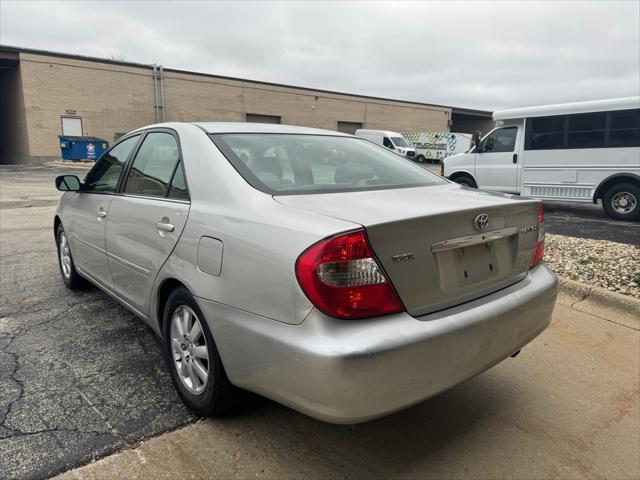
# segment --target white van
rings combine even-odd
[[[390,131],[363,129],[357,129],[355,135],[387,148],[402,156],[405,156],[411,160],[415,160],[415,149],[401,134]]]
[[[596,203],[600,199],[605,212],[613,218],[628,220],[640,219],[640,97],[623,98],[513,109],[494,112],[493,119],[504,123],[480,140],[479,135],[474,136],[474,146],[469,153],[448,157],[443,163],[441,174],[454,181],[477,188],[511,193],[542,199]]]

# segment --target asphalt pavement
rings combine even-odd
[[[55,175],[75,172],[72,168],[0,167],[0,479],[43,478],[118,451],[133,452],[152,470],[139,470],[146,478],[175,475],[177,466],[182,464],[184,476],[260,477],[290,476],[495,477],[542,476],[636,478],[640,475],[637,453],[640,449],[638,384],[640,340],[639,331],[563,307],[557,308],[552,327],[516,357],[444,394],[398,414],[354,428],[325,425],[265,399],[235,418],[205,421],[175,433],[169,450],[131,451],[140,440],[178,429],[197,420],[178,399],[163,361],[160,343],[144,323],[97,289],[74,293],[65,289],[59,276],[52,226],[53,214],[59,193],[52,187]],[[177,458],[181,447],[205,449]],[[135,475],[140,465],[130,462],[123,471]]]

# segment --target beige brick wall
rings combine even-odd
[[[447,131],[452,109],[444,107],[434,107],[278,86],[178,72],[164,72],[165,121],[244,121],[246,113],[281,116],[282,123],[337,130],[337,121],[360,122],[364,127],[394,130],[418,130]],[[155,122],[154,87],[151,68],[116,65],[83,60],[22,53],[21,58],[26,120],[32,160],[43,160],[59,156],[57,135],[61,134],[61,118],[67,110],[73,110],[83,119],[83,135],[97,136],[113,142],[115,132],[125,132]]]

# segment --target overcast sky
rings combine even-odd
[[[120,1],[80,2],[40,2],[0,0],[0,40],[1,44],[104,57],[123,57],[129,61],[161,64],[167,67],[339,91],[465,107],[488,109],[634,95],[640,95],[640,0],[588,2],[424,2],[420,3],[318,2],[128,2]]]

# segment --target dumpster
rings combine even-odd
[[[106,140],[94,137],[80,136],[70,136],[60,135],[59,137],[62,160],[89,160],[94,161],[100,157],[109,146],[109,144]]]

